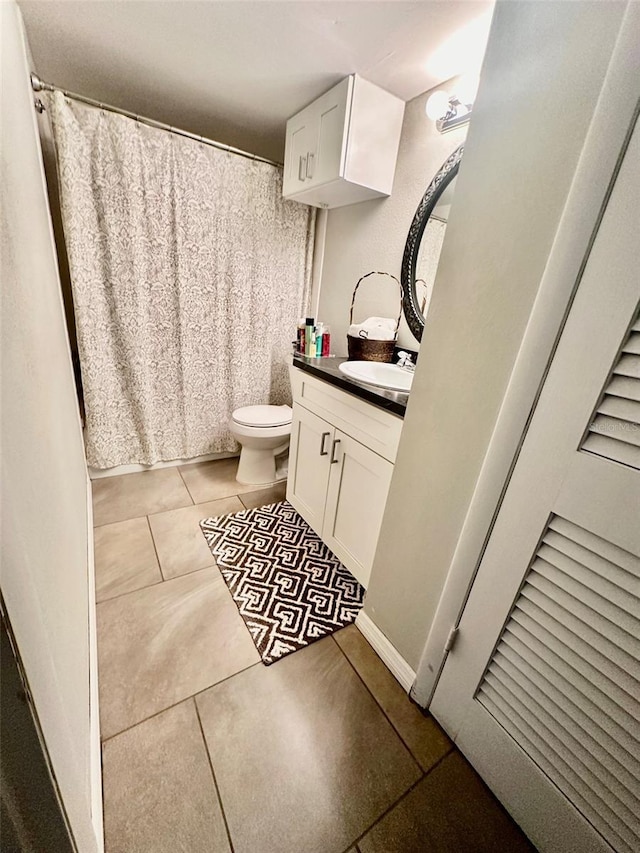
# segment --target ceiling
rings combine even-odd
[[[276,160],[283,159],[285,120],[347,75],[354,72],[407,100],[480,62],[483,53],[493,4],[484,0],[393,0],[334,2],[330,0],[74,0],[19,0],[37,74],[46,81],[89,97]]]

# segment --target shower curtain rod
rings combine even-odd
[[[34,92],[45,91],[55,92],[59,91],[66,97],[94,107],[133,119],[142,124],[176,134],[233,154],[281,168],[283,164],[201,136],[180,129],[131,112],[63,89],[59,87],[41,80],[35,73],[31,73],[31,84]],[[43,105],[37,109],[45,109]]]

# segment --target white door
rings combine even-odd
[[[331,447],[330,463],[331,467],[322,538],[333,552],[366,589],[368,584],[393,470],[393,464],[337,429]]]
[[[321,538],[329,478],[330,452],[334,435],[334,428],[325,421],[298,404],[294,403],[289,458],[289,472],[287,484],[287,499],[317,534]]]
[[[640,845],[640,326],[640,131],[635,127],[518,460],[459,627],[459,633],[436,690],[431,710],[540,850],[585,853],[589,851],[639,851]]]
[[[29,686],[29,697],[45,740],[47,755],[79,853],[94,853],[102,848],[100,750],[97,721],[97,702],[91,528],[89,494],[80,423],[62,301],[22,24],[17,4],[3,1],[0,5],[2,49],[1,186],[0,223],[2,278],[2,529],[0,558],[2,595]]]

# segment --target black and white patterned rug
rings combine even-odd
[[[216,518],[203,519],[200,524],[208,544],[241,615],[265,664],[269,664],[325,636],[354,621],[363,604],[365,590],[311,529],[287,501]]]

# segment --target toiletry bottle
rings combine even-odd
[[[323,327],[322,346],[322,357],[329,357],[330,353],[330,327],[324,323]]]
[[[315,356],[314,318],[308,317],[306,318],[305,333],[305,354],[307,357],[311,357]]]
[[[305,319],[304,317],[299,320],[297,328],[297,347],[296,347],[298,354],[303,355],[305,354],[306,346],[306,332]]]
[[[324,324],[320,323],[316,326],[316,342],[315,357],[322,357],[323,346],[324,330]]]

